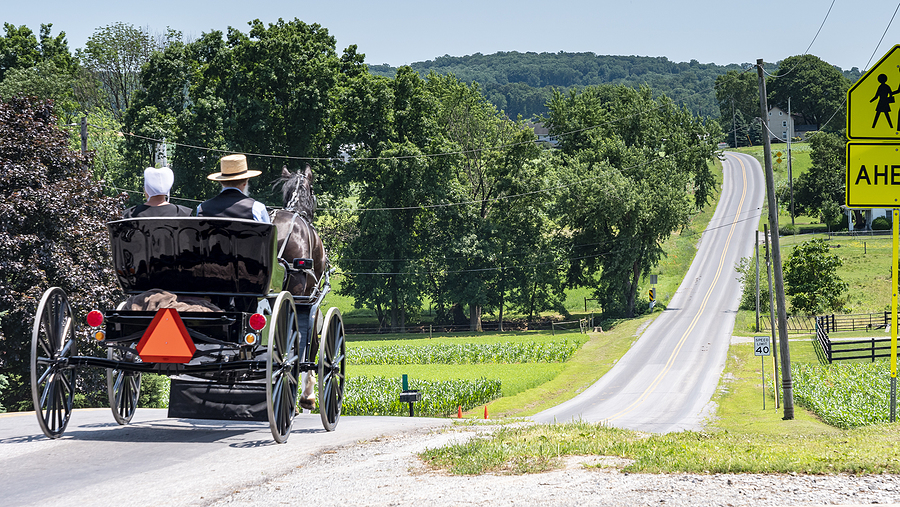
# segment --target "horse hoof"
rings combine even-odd
[[[299,406],[303,409],[309,410],[313,410],[315,407],[315,400],[313,399],[302,399],[302,397],[299,401]]]

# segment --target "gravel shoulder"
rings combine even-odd
[[[463,441],[491,427],[459,427],[442,430],[414,430],[334,449],[306,457],[287,473],[207,501],[204,506],[269,506],[308,502],[322,506],[365,505],[369,506],[542,505],[641,506],[645,505],[780,506],[900,504],[900,475],[847,476],[807,476],[747,474],[670,474],[664,475],[624,473],[620,471],[621,459],[595,457],[570,457],[562,469],[539,474],[509,475],[451,476],[441,471],[430,470],[417,458],[416,453],[455,441]]]

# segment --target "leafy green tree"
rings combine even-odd
[[[843,294],[849,286],[836,273],[843,263],[840,257],[831,253],[827,242],[823,239],[817,238],[800,244],[793,249],[789,255],[785,267],[784,278],[786,295],[790,297],[791,310],[809,315],[820,313],[839,311],[843,308],[844,302]]]
[[[842,133],[817,132],[809,137],[811,166],[807,172],[799,176],[793,186],[795,216],[804,215],[818,217],[820,221],[834,227],[840,224],[842,216],[840,206],[845,202],[845,151],[846,141]],[[782,189],[781,202],[788,203],[790,196],[786,194],[787,189]]]
[[[434,182],[445,180],[446,164],[439,158],[425,156],[436,148],[431,143],[436,139],[434,126],[435,102],[426,89],[424,81],[407,67],[401,67],[393,80],[372,76],[357,76],[344,108],[345,118],[364,126],[353,164],[358,180],[360,205],[368,210],[360,215],[351,236],[341,249],[340,262],[342,269],[351,273],[342,285],[342,292],[353,296],[357,307],[366,306],[375,310],[381,324],[390,325],[392,330],[403,330],[408,319],[420,313],[429,268],[423,261],[428,243],[426,239],[433,224],[433,211],[420,208],[423,203],[440,202],[444,188]]]
[[[73,91],[74,78],[68,74],[60,72],[52,61],[42,61],[31,67],[25,68],[11,68],[5,74],[0,84],[0,96],[5,98],[26,96],[35,97],[42,100],[54,100],[58,111],[68,113],[70,120],[78,108]]]
[[[756,283],[757,285],[756,260],[752,257],[742,257],[735,266],[735,270],[738,274],[737,279],[742,285],[742,291],[739,308],[743,310],[755,310],[757,301],[756,298]],[[759,301],[761,313],[768,313],[769,301],[769,291],[767,270],[764,259],[760,257],[759,290]]]
[[[198,40],[188,44],[174,42],[152,56],[141,74],[141,90],[125,116],[125,130],[152,139],[161,139],[195,147],[178,147],[172,156],[179,176],[182,195],[200,199],[216,190],[204,177],[215,168],[221,153],[207,149],[249,153],[270,154],[302,158],[321,158],[317,172],[317,192],[339,192],[346,188],[339,156],[346,146],[352,144],[354,128],[343,125],[337,114],[341,109],[337,103],[345,94],[348,81],[364,69],[353,45],[340,58],[335,49],[335,40],[321,25],[279,19],[277,23],[266,25],[258,20],[251,21],[249,34],[230,27],[226,36],[216,31],[204,34]],[[137,168],[149,163],[154,141],[134,137],[126,143],[126,159]],[[250,165],[264,173],[260,181],[275,181],[285,163],[290,167],[301,164],[274,157],[256,157],[250,156]],[[254,188],[254,196],[265,202],[280,204],[280,194]]]
[[[11,385],[2,402],[7,408],[21,410],[30,406],[30,390],[28,380],[31,328],[38,303],[44,291],[55,285],[67,291],[77,320],[95,307],[114,307],[121,297],[111,268],[105,222],[120,215],[119,201],[104,196],[99,184],[95,183],[90,174],[91,155],[69,150],[68,134],[58,128],[51,103],[19,98],[0,103],[0,164],[4,169],[0,175],[0,197],[5,204],[0,210],[0,374],[7,375]],[[105,396],[105,386],[99,373],[80,375],[79,393],[95,400]]]
[[[6,73],[12,69],[27,69],[36,66],[41,63],[51,63],[58,71],[73,77],[77,69],[77,63],[70,53],[66,40],[65,32],[61,32],[56,36],[51,36],[52,24],[41,24],[40,38],[35,37],[34,33],[24,25],[17,27],[9,23],[4,23],[5,36],[0,37],[0,82],[6,77]]]
[[[660,245],[674,230],[688,225],[691,213],[708,202],[714,190],[714,182],[708,164],[714,155],[721,132],[717,124],[702,122],[664,97],[654,100],[650,88],[633,89],[622,86],[587,87],[583,92],[557,93],[550,105],[550,115],[546,120],[551,132],[561,138],[560,147],[565,156],[560,185],[562,189],[557,201],[558,222],[566,224],[571,249],[567,280],[570,285],[595,286],[595,292],[605,310],[613,314],[634,315],[638,284],[664,254]]]
[[[736,70],[729,70],[724,74],[717,76],[715,80],[716,99],[718,103],[720,114],[720,122],[724,127],[731,126],[725,138],[734,147],[747,146],[752,142],[749,136],[749,128],[754,118],[758,118],[760,114],[758,85],[756,73],[740,72]]]
[[[131,103],[134,95],[140,87],[140,71],[153,52],[161,47],[148,31],[123,22],[118,22],[98,29],[86,42],[84,50],[76,50],[76,55],[95,80],[100,82],[107,98],[106,106],[120,119]],[[181,33],[170,29],[163,41],[163,46],[176,41],[181,38]]]
[[[788,111],[788,99],[791,98],[791,110],[793,114],[799,114],[807,124],[815,124],[821,129],[838,133],[846,124],[844,104],[846,93],[851,84],[839,69],[813,55],[807,54],[789,57],[781,61],[775,75],[767,80],[766,86],[770,105],[776,105],[783,110]]]
[[[716,99],[718,104],[723,124],[727,123],[726,119],[731,117],[733,113],[739,112],[746,118],[758,117],[760,113],[758,80],[756,72],[729,70],[724,74],[717,76],[715,82]]]
[[[456,155],[449,159],[454,173],[447,183],[452,201],[472,203],[441,211],[441,227],[446,239],[437,242],[440,253],[446,257],[448,270],[441,284],[452,302],[468,305],[470,329],[480,331],[482,314],[485,308],[499,308],[503,303],[505,292],[513,287],[506,285],[506,272],[495,268],[510,259],[502,257],[514,247],[521,249],[534,244],[510,223],[523,224],[521,215],[529,213],[529,204],[536,201],[516,198],[517,202],[507,202],[509,197],[538,188],[543,175],[538,172],[530,173],[525,170],[526,163],[540,153],[532,130],[525,127],[524,122],[511,121],[486,100],[477,84],[467,85],[451,75],[430,74],[427,85],[438,101],[437,127]]]

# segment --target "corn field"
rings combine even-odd
[[[888,361],[880,361],[823,365],[819,364],[792,364],[791,369],[795,402],[813,411],[827,423],[843,429],[888,422],[889,418],[890,388],[890,374]]]
[[[579,349],[581,342],[566,340],[558,340],[547,342],[507,342],[487,344],[441,344],[421,346],[402,345],[359,348],[354,348],[347,351],[348,362],[352,364],[377,365],[396,364],[477,364],[484,363],[507,364],[545,362],[565,362]]]
[[[415,403],[415,412],[417,416],[430,416],[435,417],[448,416],[456,413],[458,406],[467,411],[501,396],[501,381],[482,378],[477,380],[461,380],[431,381],[416,379],[409,379],[409,389],[419,390],[422,396],[421,401]],[[360,376],[348,378],[342,408],[342,414],[349,415],[405,416],[409,413],[408,404],[399,402],[399,397],[402,390],[401,380],[397,378],[390,378]]]

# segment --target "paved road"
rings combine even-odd
[[[765,192],[764,174],[759,163],[752,156],[727,152],[723,164],[724,176],[722,195],[712,220],[702,237],[696,257],[683,282],[665,311],[647,328],[625,356],[600,380],[572,400],[537,414],[531,418],[538,422],[566,421],[579,419],[591,422],[604,422],[617,427],[662,433],[687,429],[699,429],[712,408],[709,404],[724,366],[740,295],[734,267],[738,260],[751,254]]]
[[[75,410],[63,437],[52,441],[43,435],[33,412],[0,415],[0,506],[144,506],[203,505],[242,489],[267,482],[304,468],[313,460],[337,448],[415,429],[450,425],[450,419],[386,417],[342,417],[335,432],[325,432],[318,415],[298,415],[291,436],[286,444],[274,444],[268,423],[166,419],[166,409],[138,409],[131,424],[119,427],[108,408]],[[330,480],[309,468],[310,480],[319,483]]]

